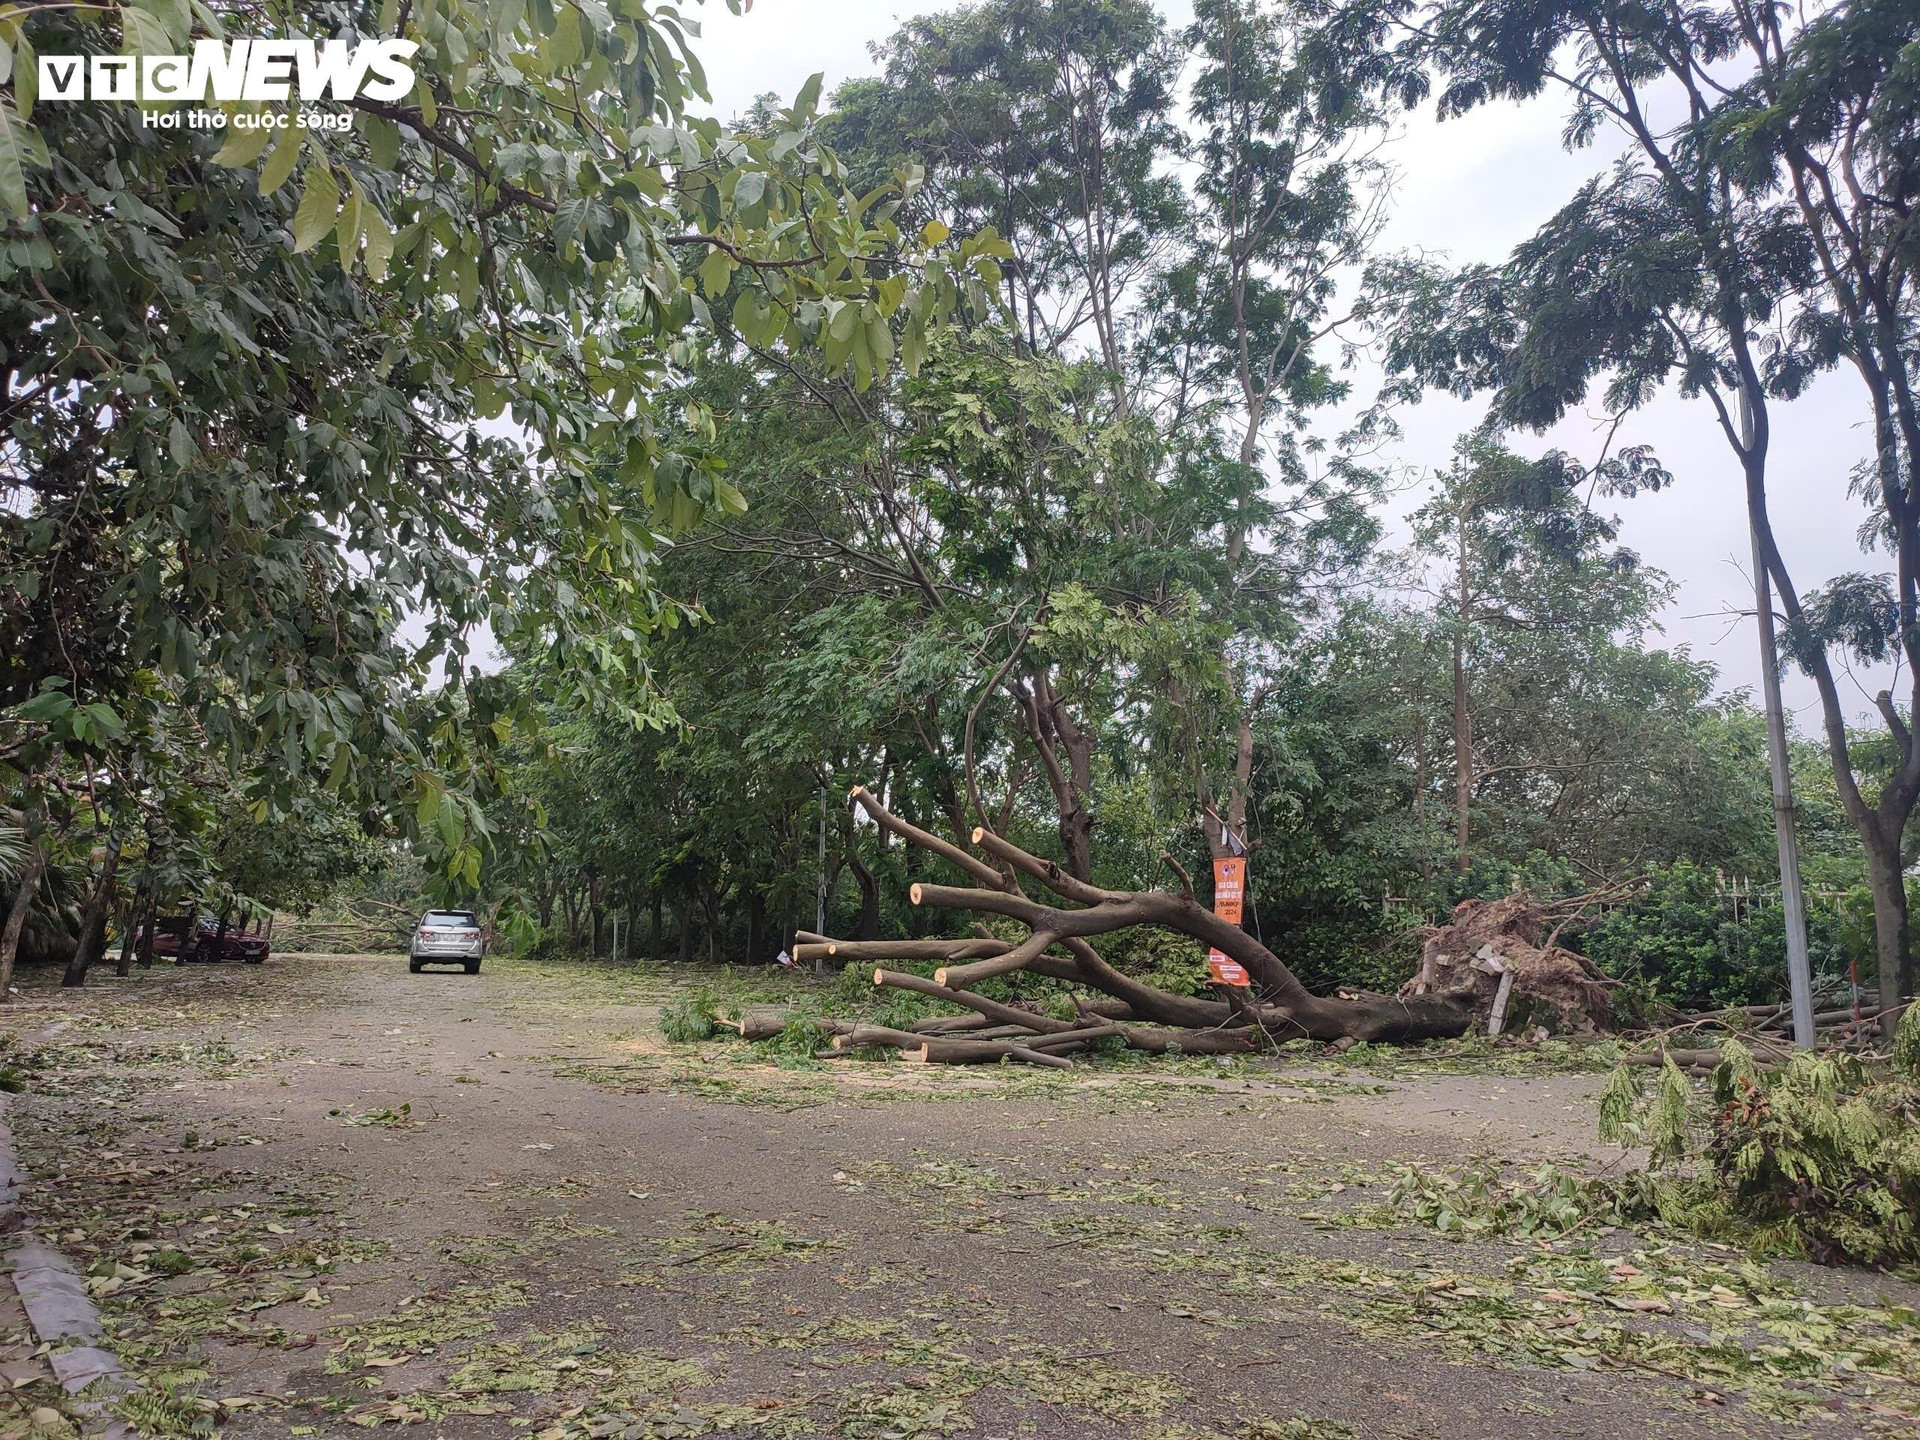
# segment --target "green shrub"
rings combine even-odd
[[[1777,1001],[1785,996],[1785,930],[1778,906],[1755,906],[1734,919],[1721,896],[1715,872],[1683,861],[1646,872],[1643,889],[1629,901],[1565,938],[1613,977],[1651,997],[1682,1008],[1702,1008]],[[1835,976],[1846,972],[1843,918],[1818,907],[1807,915],[1809,946],[1816,973]]]
[[[1907,1073],[1873,1075],[1854,1057],[1796,1053],[1773,1075],[1758,1075],[1723,1064],[1715,1079],[1720,1096],[1705,1154],[1732,1208],[1769,1237],[1826,1263],[1904,1264],[1920,1261],[1920,1091]]]
[[[701,986],[662,1007],[659,1024],[662,1035],[671,1043],[688,1043],[702,1041],[712,1037],[717,1030],[718,1000],[711,988]]]

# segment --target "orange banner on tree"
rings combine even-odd
[[[1220,857],[1214,860],[1214,914],[1237,926],[1241,923],[1244,897],[1246,858],[1242,856]],[[1217,949],[1211,949],[1207,958],[1211,983],[1246,987],[1250,986],[1250,979],[1244,967]]]

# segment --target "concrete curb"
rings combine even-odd
[[[17,1162],[5,1105],[0,1103],[0,1221],[17,1214],[22,1217],[19,1243],[10,1251],[12,1280],[36,1337],[50,1348],[47,1358],[64,1389],[77,1398],[76,1408],[87,1418],[99,1421],[108,1440],[129,1440],[135,1432],[110,1412],[108,1404],[136,1387],[112,1352],[101,1344],[103,1333],[100,1315],[79,1273],[68,1259],[26,1224],[19,1197],[26,1177]]]

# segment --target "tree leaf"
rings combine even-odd
[[[26,127],[9,106],[0,101],[0,211],[14,218],[30,219],[31,209],[26,189],[25,176]]]
[[[358,181],[350,177],[349,191],[341,208],[336,227],[337,242],[343,267],[350,268],[359,250],[366,201]]]
[[[395,236],[388,223],[377,207],[369,203],[363,220],[365,265],[369,277],[377,282],[383,282],[387,276],[389,264],[395,248]]]
[[[273,193],[288,179],[296,165],[301,144],[299,132],[290,126],[285,130],[280,132],[277,143],[260,173],[257,184],[261,195]]]
[[[810,118],[818,108],[823,84],[823,72],[815,72],[805,82],[798,93],[792,108],[797,115]]]
[[[699,274],[702,285],[709,297],[717,297],[726,290],[735,266],[731,257],[724,251],[717,248],[712,249],[700,267]]]
[[[274,136],[274,132],[262,126],[245,129],[232,129],[230,120],[227,140],[212,158],[213,163],[227,167],[237,168],[250,165],[255,162]],[[261,188],[263,193],[269,188],[263,183]]]
[[[151,12],[164,28],[171,43],[170,53],[177,53],[186,49],[191,36],[193,24],[193,10],[189,0],[129,0],[129,4]]]
[[[161,18],[148,10],[129,6],[121,10],[123,33],[122,53],[133,55],[167,55],[175,53],[177,47]]]
[[[401,139],[400,131],[397,125],[381,117],[369,116],[366,121],[366,129],[370,158],[377,167],[383,170],[392,170],[397,162]]]
[[[37,55],[23,32],[17,39],[14,46],[16,67],[14,100],[20,119],[30,122],[37,97],[38,86]]]
[[[311,249],[334,227],[336,216],[340,208],[340,194],[329,165],[322,163],[310,167],[306,188],[296,210],[293,223],[293,249],[297,254]]]

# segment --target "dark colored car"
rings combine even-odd
[[[270,947],[269,935],[230,922],[223,936],[216,916],[204,914],[161,917],[154,926],[152,953],[156,956],[172,956],[182,963],[209,963],[237,961],[249,964],[261,964],[268,958]]]
[[[476,912],[461,910],[430,910],[424,914],[414,932],[410,946],[409,971],[418,974],[426,964],[461,964],[469,975],[479,972],[484,952],[485,937]]]

